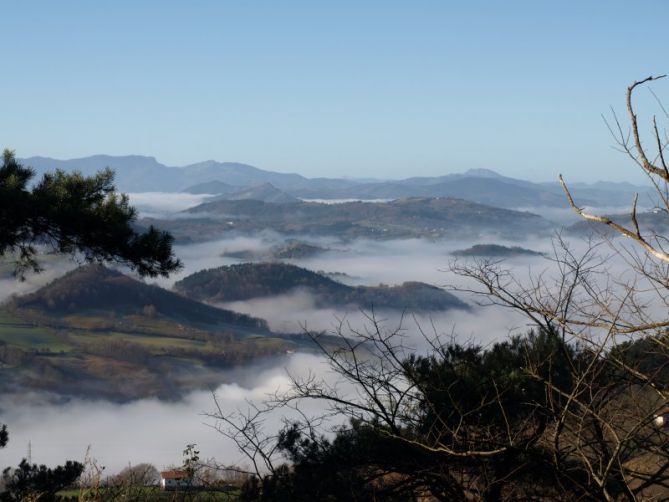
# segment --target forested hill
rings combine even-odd
[[[464,309],[468,307],[453,295],[437,287],[418,282],[407,282],[399,286],[353,287],[337,282],[325,276],[294,265],[279,263],[244,263],[200,271],[177,282],[174,288],[179,292],[194,299],[211,302],[231,302],[288,293],[300,289],[305,290],[314,296],[317,305],[324,307],[333,306],[353,306],[365,309],[369,308],[420,311],[435,311],[456,308]]]
[[[538,215],[527,212],[504,209],[453,198],[410,198],[384,202],[349,202],[338,204],[328,204],[312,202],[270,203],[254,200],[220,200],[199,205],[184,212],[180,218],[162,220],[150,219],[141,220],[140,224],[147,227],[152,224],[157,227],[171,232],[179,242],[186,242],[208,240],[234,232],[240,234],[250,234],[267,229],[290,235],[309,235],[313,236],[334,235],[340,238],[396,239],[401,238],[478,238],[484,234],[516,239],[521,236],[551,233],[555,225]]]
[[[45,391],[57,395],[123,401],[151,397],[170,400],[179,398],[189,391],[215,388],[223,382],[225,375],[222,370],[302,349],[312,350],[313,342],[307,336],[271,333],[263,320],[206,305],[155,286],[151,286],[98,265],[87,265],[71,272],[32,294],[14,298],[0,308],[0,394]]]
[[[153,285],[149,285],[98,264],[89,264],[70,272],[31,294],[12,299],[10,306],[21,309],[33,309],[52,315],[67,315],[89,313],[96,313],[106,315],[131,315],[135,314],[156,316],[196,325],[224,325],[230,327],[266,329],[266,323],[259,319],[210,306],[182,296]]]
[[[517,246],[511,246],[511,247],[495,244],[477,244],[468,248],[454,251],[450,254],[454,256],[465,257],[479,257],[502,258],[507,258],[521,256],[535,256],[539,257],[544,255],[543,253],[524,248]]]
[[[305,288],[315,291],[327,291],[331,294],[344,294],[351,288],[322,275],[294,265],[278,263],[244,263],[204,270],[194,273],[175,283],[175,290],[187,296],[201,301],[220,302],[234,301],[282,294],[299,287]]]

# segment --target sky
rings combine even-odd
[[[376,1],[134,1],[96,2],[66,1],[3,2],[0,53],[4,68],[0,82],[0,146],[14,149],[19,157],[39,155],[65,159],[102,153],[151,155],[167,165],[184,165],[209,159],[248,163],[268,170],[299,173],[307,176],[396,178],[440,175],[475,168],[493,169],[506,175],[539,181],[555,180],[559,172],[574,181],[646,181],[636,167],[612,148],[613,142],[601,117],[612,106],[624,116],[624,92],[631,81],[668,72],[666,31],[669,4],[660,0],[620,1]],[[638,93],[639,119],[645,125],[659,109],[647,88]],[[669,103],[669,78],[651,87],[660,98]]]

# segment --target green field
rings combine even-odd
[[[68,500],[142,500],[150,501],[193,502],[232,502],[238,500],[239,496],[239,489],[228,492],[213,490],[203,490],[178,492],[176,491],[164,491],[157,487],[116,487],[104,488],[99,489],[97,493],[92,490],[82,490],[77,488],[59,491],[57,495]]]
[[[83,332],[70,333],[69,338],[74,344],[102,343],[116,341],[123,341],[141,345],[147,348],[157,350],[163,350],[171,348],[181,348],[195,350],[202,350],[207,345],[206,342],[184,338],[147,334],[120,332],[111,331],[102,333],[98,332]]]
[[[90,312],[65,316],[46,316],[41,312],[30,309],[7,309],[0,310],[0,378],[24,388],[88,397],[103,398],[120,402],[148,397],[173,399],[190,390],[211,388],[221,383],[221,369],[246,364],[257,358],[281,355],[295,347],[294,342],[277,337],[247,336],[241,337],[217,331],[208,331],[159,318],[135,315],[94,315]]]
[[[51,331],[43,327],[36,326],[6,312],[0,311],[0,342],[16,346],[23,349],[30,349],[40,351],[66,352],[71,350],[72,346],[59,338]]]

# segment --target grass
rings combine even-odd
[[[243,364],[255,358],[282,354],[294,344],[279,337],[250,336],[237,339],[225,333],[209,332],[188,326],[140,316],[95,316],[92,312],[68,316],[47,316],[37,310],[0,308],[0,345],[6,344],[7,350],[1,351],[3,369],[12,371],[12,378],[27,388],[75,395],[101,397],[120,401],[152,396],[172,398],[187,390],[198,388],[209,388],[218,384],[220,377],[216,372],[222,368]]]
[[[45,318],[41,313],[22,310],[30,315],[34,315],[40,320],[53,323],[54,319],[61,327],[102,332],[119,332],[134,335],[142,334],[151,336],[168,337],[183,339],[196,339],[201,338],[212,331],[178,323],[173,320],[157,317],[153,318],[134,314],[113,314],[103,311],[88,311],[82,313],[58,316],[54,315]]]
[[[122,341],[142,346],[154,354],[161,355],[172,350],[187,350],[204,354],[219,352],[220,349],[200,339],[201,333],[178,325],[158,322],[149,331],[146,318],[143,326],[134,325],[135,318],[126,318],[122,324],[109,319],[84,316],[68,316],[66,325],[43,325],[41,316],[33,316],[30,311],[22,311],[16,314],[11,311],[0,310],[0,341],[27,350],[42,352],[77,352],[78,348],[101,345],[106,343]],[[224,351],[245,350],[259,351],[263,354],[281,352],[288,346],[293,346],[291,342],[281,338],[256,335],[251,335],[228,346]]]
[[[274,349],[279,350],[286,347],[287,341],[284,339],[276,337],[272,337],[262,336],[257,335],[255,336],[250,336],[242,340],[247,344],[261,348]]]
[[[213,490],[173,491],[164,491],[157,487],[134,487],[104,488],[99,489],[99,500],[108,500],[110,496],[115,500],[134,500],[159,501],[218,502],[232,502],[238,500],[239,496],[239,489],[228,492]],[[70,498],[75,498],[75,500],[98,500],[98,498],[92,498],[95,494],[94,490],[81,490],[77,488],[59,491],[58,496]]]
[[[137,334],[131,333],[110,331],[102,333],[96,332],[83,332],[69,335],[69,338],[75,343],[79,344],[102,343],[114,341],[123,341],[145,346],[146,348],[156,350],[157,352],[161,349],[174,348],[194,349],[201,350],[206,346],[206,342],[184,338],[180,338],[155,334]]]
[[[49,351],[58,352],[63,351],[67,352],[72,350],[72,346],[59,338],[49,330],[42,327],[35,326],[9,313],[0,311],[0,341],[25,349],[29,349],[41,351]]]

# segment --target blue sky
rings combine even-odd
[[[4,67],[0,81],[0,146],[15,149],[20,157],[36,155],[70,158],[98,153],[151,155],[170,166],[210,159],[245,162],[270,170],[298,172],[307,176],[398,177],[438,175],[474,168],[492,168],[507,175],[542,181],[554,180],[560,171],[572,180],[645,180],[623,156],[615,151],[601,117],[612,105],[623,114],[625,86],[637,78],[669,72],[667,31],[669,4],[663,1],[404,1],[130,1],[101,2],[65,1],[3,3],[0,51]],[[656,107],[648,90],[639,93],[639,119],[648,122]],[[655,92],[669,102],[669,80],[652,86]]]

